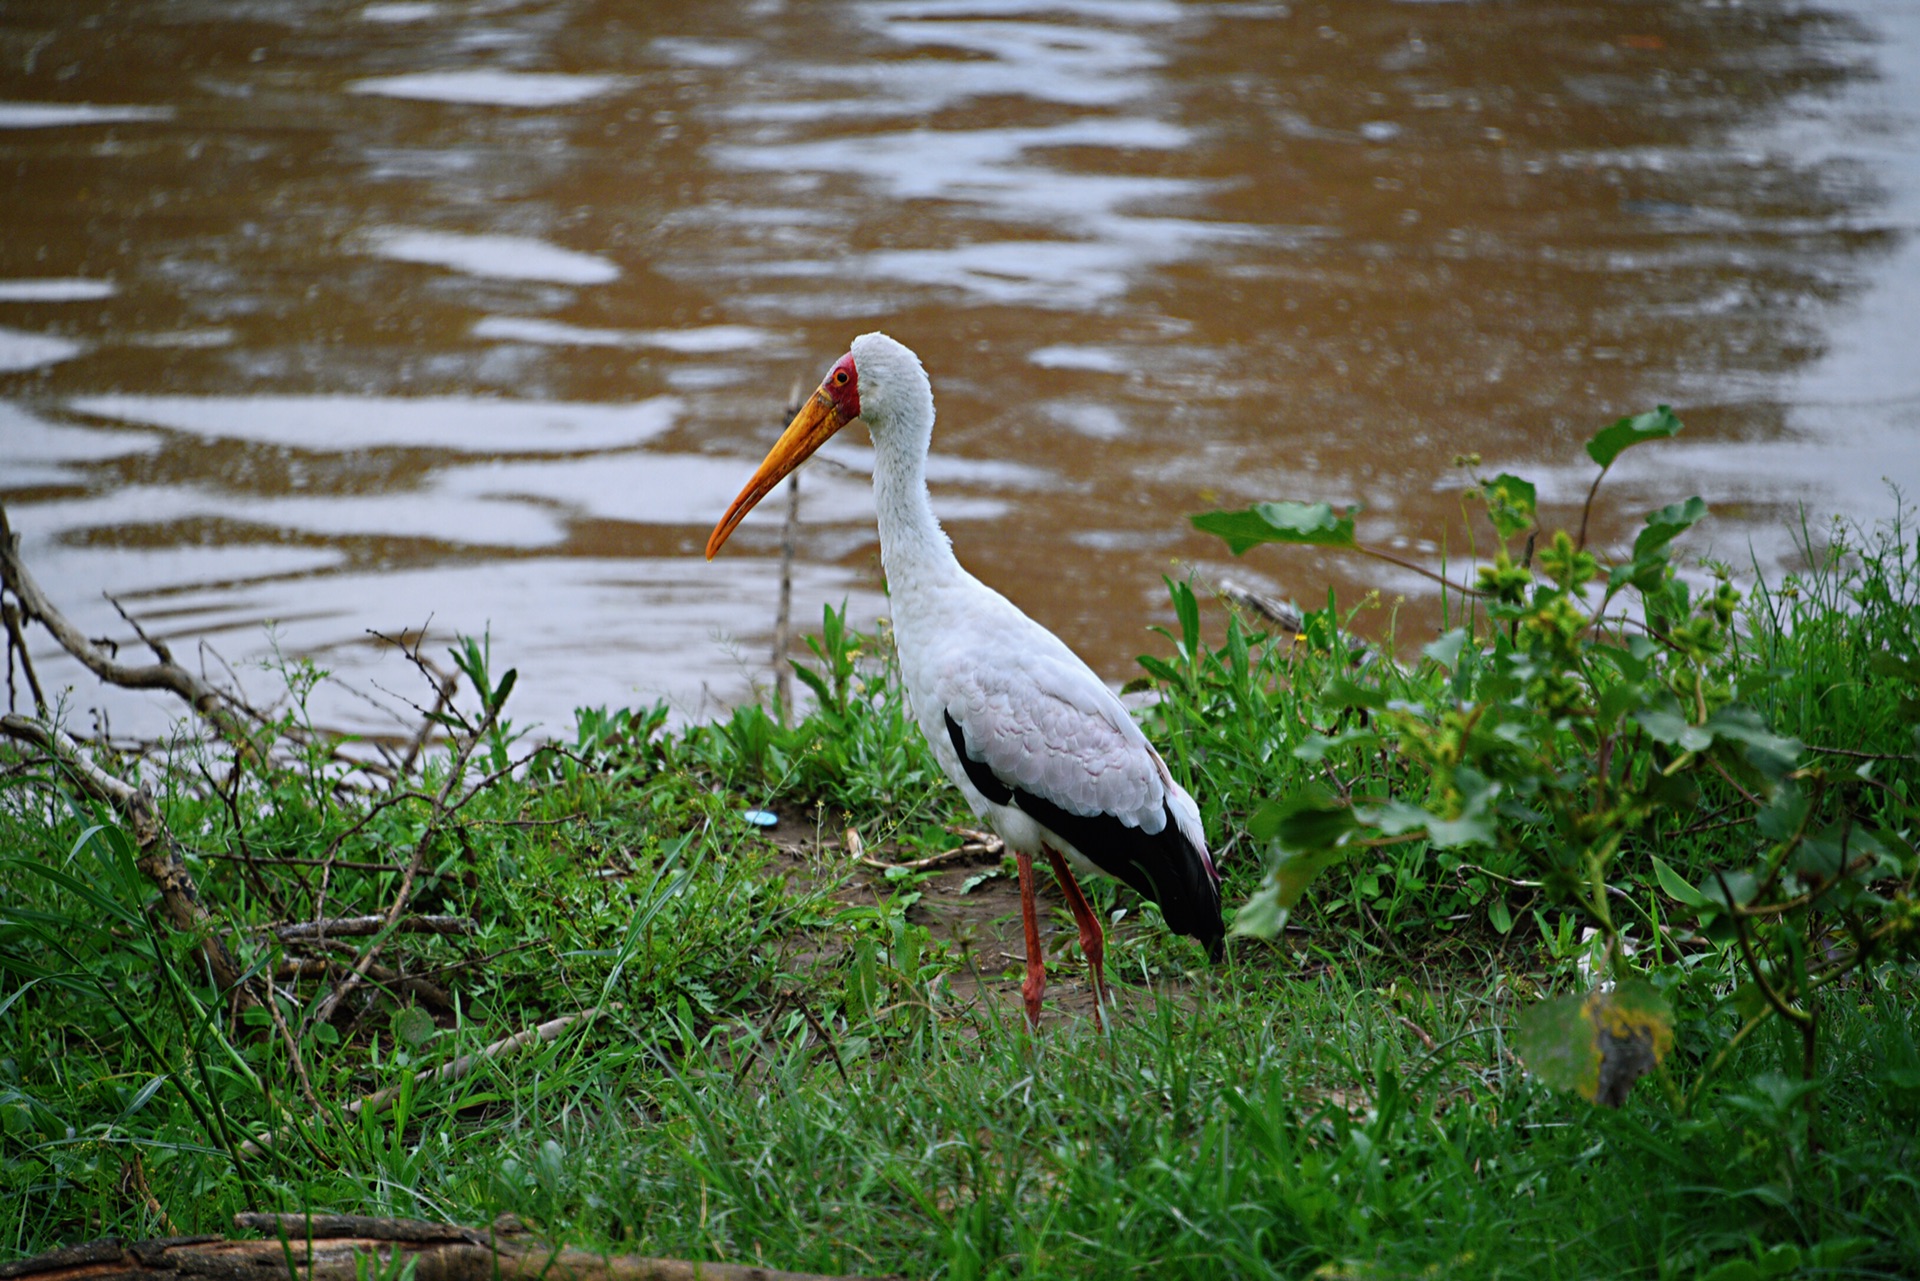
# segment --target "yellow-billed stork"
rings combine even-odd
[[[1197,807],[1114,693],[1065,644],[960,566],[931,508],[924,472],[936,413],[930,383],[916,354],[883,333],[856,337],[772,449],[711,534],[705,552],[711,560],[751,509],[777,484],[853,418],[863,418],[875,441],[874,483],[881,553],[889,588],[896,645],[910,704],[940,766],[971,806],[1014,851],[1019,873],[1026,955],[1025,1005],[1029,1022],[1037,1028],[1045,977],[1034,904],[1033,856],[1044,851],[1077,922],[1094,989],[1096,1026],[1105,1000],[1103,931],[1074,878],[1073,868],[1111,875],[1158,904],[1170,929],[1198,939],[1217,960],[1224,936],[1217,881]]]

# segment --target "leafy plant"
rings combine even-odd
[[[1916,812],[1867,775],[1835,770],[1776,728],[1761,708],[1769,676],[1739,658],[1738,593],[1721,565],[1696,586],[1674,561],[1674,540],[1708,514],[1697,496],[1649,513],[1625,557],[1605,565],[1586,543],[1598,483],[1625,448],[1678,433],[1682,424],[1666,407],[1609,425],[1586,446],[1599,468],[1574,531],[1538,527],[1535,486],[1512,474],[1476,479],[1497,549],[1477,570],[1468,620],[1424,647],[1412,698],[1399,680],[1340,676],[1315,690],[1317,717],[1342,729],[1305,735],[1293,754],[1320,767],[1322,780],[1270,799],[1248,826],[1270,849],[1264,883],[1237,915],[1236,933],[1272,937],[1321,871],[1370,851],[1413,842],[1460,865],[1484,849],[1525,870],[1546,899],[1583,915],[1602,942],[1601,978],[1623,982],[1644,971],[1628,944],[1635,927],[1655,958],[1654,985],[1571,998],[1525,1025],[1529,1063],[1546,1078],[1612,1104],[1622,1096],[1609,1047],[1640,1047],[1617,1062],[1645,1071],[1663,1059],[1673,1033],[1664,991],[1692,991],[1683,979],[1704,953],[1743,979],[1725,1003],[1740,1019],[1694,1084],[1695,1096],[1732,1049],[1772,1018],[1790,1024],[1801,1041],[1799,1076],[1811,1086],[1816,1078],[1820,995],[1883,955],[1911,959],[1920,945],[1919,858],[1905,828]],[[1270,504],[1193,518],[1240,553],[1267,542],[1359,549],[1351,512],[1337,517],[1326,504]],[[1685,875],[1660,854],[1704,809],[1742,835]],[[1405,771],[1393,781],[1351,767],[1372,750],[1392,751]],[[1911,676],[1905,656],[1875,657],[1874,673],[1899,680]],[[1640,907],[1636,889],[1652,880],[1665,898],[1660,918]],[[1496,900],[1494,924],[1504,932],[1511,919]]]

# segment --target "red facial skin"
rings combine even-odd
[[[850,351],[839,359],[821,385],[821,389],[829,395],[848,420],[859,416],[860,410],[858,375],[853,356]]]

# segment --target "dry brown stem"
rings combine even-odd
[[[450,1011],[454,1008],[452,996],[446,989],[426,978],[395,970],[377,963],[368,967],[367,976],[369,981],[392,992],[406,994],[439,1010]],[[330,981],[346,969],[345,963],[324,957],[287,957],[275,965],[274,978],[283,982],[303,978],[318,978]],[[336,945],[351,950],[350,945],[343,943]],[[335,946],[329,942],[323,946]]]
[[[469,918],[449,916],[410,916],[390,922],[384,916],[364,916],[328,918],[264,927],[282,942],[291,943],[313,941],[325,938],[364,937],[376,935],[389,928],[396,933],[447,935],[472,935],[478,931],[477,923]]]
[[[960,846],[948,849],[926,857],[899,863],[892,863],[863,854],[858,856],[862,864],[884,870],[897,869],[907,871],[925,870],[962,857],[996,857],[1004,852],[1004,843],[996,836],[989,836],[982,840],[971,840]]]
[[[129,1243],[109,1238],[0,1267],[0,1281],[168,1281],[173,1278],[218,1281],[351,1281],[367,1276],[397,1275],[410,1263],[418,1281],[849,1281],[756,1266],[604,1254],[542,1242],[509,1216],[484,1229],[416,1221],[352,1216],[246,1213],[234,1216],[238,1229],[269,1234],[259,1240],[235,1240],[204,1236]]]

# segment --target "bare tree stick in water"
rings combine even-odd
[[[792,584],[792,569],[795,553],[800,500],[798,473],[788,476],[788,500],[783,529],[781,562],[775,630],[772,648],[776,709],[783,725],[788,723],[791,715],[792,687],[792,666],[789,652]],[[790,390],[787,406],[779,423],[782,427],[796,416],[803,404],[804,386],[797,381]]]

